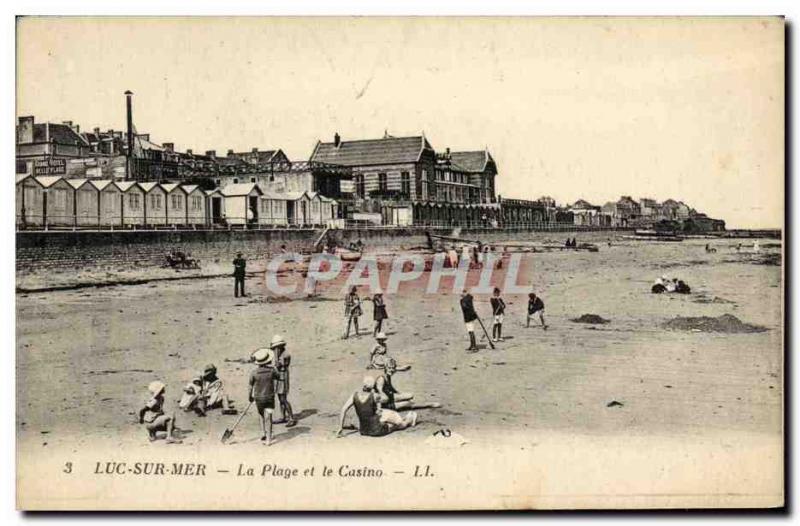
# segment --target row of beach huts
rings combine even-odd
[[[338,222],[338,202],[315,192],[265,192],[255,183],[230,184],[221,189],[205,190],[196,185],[185,184],[84,179],[69,179],[59,176],[35,176],[19,175],[16,180],[16,221],[18,227],[118,227],[196,226],[233,225],[248,226],[300,226],[333,225]]]

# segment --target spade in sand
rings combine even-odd
[[[247,413],[251,406],[252,406],[253,402],[251,401],[239,417],[231,428],[226,428],[221,438],[221,442],[225,445],[233,435],[236,428],[242,420]]]

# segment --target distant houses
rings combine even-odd
[[[595,226],[602,227],[652,229],[708,232],[725,231],[725,221],[709,218],[706,214],[700,213],[683,202],[672,199],[668,199],[661,203],[651,198],[640,198],[638,202],[630,196],[622,196],[616,201],[608,202],[601,206],[595,206],[582,199],[577,200],[569,209],[573,212],[575,224],[581,226]]]
[[[396,137],[385,132],[382,138],[345,140],[336,132],[330,142],[318,140],[307,160],[293,161],[278,147],[234,151],[218,156],[215,149],[196,154],[191,148],[180,153],[172,142],[154,143],[148,133],[113,130],[83,130],[72,122],[38,124],[32,116],[19,117],[17,127],[17,224],[32,226],[188,226],[225,224],[229,226],[323,224],[333,220],[346,224],[440,227],[623,228],[694,229],[700,231],[724,230],[724,221],[710,218],[675,198],[660,202],[648,196],[636,200],[630,194],[600,205],[582,199],[561,207],[550,195],[532,200],[509,198],[497,194],[498,162],[488,149],[437,150],[423,134]]]

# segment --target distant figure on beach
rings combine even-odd
[[[357,292],[357,287],[353,286],[345,298],[345,309],[344,313],[345,319],[345,329],[342,338],[345,339],[349,338],[351,323],[354,328],[354,335],[359,336],[359,329],[358,320],[362,313],[361,300]]]
[[[502,327],[506,305],[500,295],[500,289],[496,287],[493,292],[493,297],[490,299],[493,315],[492,340],[496,342],[503,342],[504,340],[502,336]]]
[[[378,437],[387,435],[395,431],[401,430],[416,425],[417,417],[416,412],[410,412],[404,417],[395,411],[382,408],[379,401],[379,396],[375,391],[375,379],[371,376],[364,376],[361,390],[354,393],[347,400],[341,409],[339,429],[336,436],[341,438],[344,428],[347,414],[351,408],[355,408],[359,424],[359,433],[364,436]]]
[[[666,275],[660,277],[655,280],[653,285],[651,288],[651,293],[658,294],[662,293],[667,292],[666,288],[665,283],[668,279]]]
[[[753,244],[753,252],[756,253],[760,252],[760,245],[758,240],[755,240]]]
[[[526,323],[526,327],[530,327],[531,318],[538,313],[542,328],[546,331],[548,327],[546,324],[544,316],[545,306],[541,298],[537,296],[534,292],[530,292],[529,296]]]
[[[691,291],[690,287],[684,281],[677,279],[679,278],[674,278],[673,280],[675,287],[674,292],[682,294],[689,294]]]
[[[374,324],[373,337],[383,330],[383,321],[388,318],[385,301],[383,297],[382,290],[376,290],[372,299],[368,299],[368,301],[372,301],[373,305],[373,314]]]
[[[462,247],[461,256],[461,260],[463,260],[469,263],[471,261],[472,257],[472,249],[469,245],[465,245]]]
[[[711,245],[707,243],[705,246],[705,251],[708,253],[716,253],[717,251],[716,249],[710,246]]]
[[[477,344],[474,332],[475,328],[475,321],[479,319],[474,307],[472,295],[464,289],[461,294],[460,305],[466,329],[470,339],[470,345],[467,351],[470,352],[477,352],[478,350]]]
[[[246,297],[245,290],[245,281],[246,261],[240,251],[233,261],[234,270],[233,274],[235,281],[235,285],[234,296],[238,298],[239,296]]]
[[[449,267],[454,268],[458,267],[458,252],[453,244],[448,252]]]

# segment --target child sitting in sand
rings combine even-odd
[[[165,394],[166,388],[165,384],[159,381],[154,381],[149,384],[148,389],[151,393],[152,397],[139,412],[139,423],[143,425],[146,421],[146,427],[151,442],[157,440],[159,432],[166,432],[166,443],[182,443],[174,436],[175,426],[175,419],[174,414],[170,415],[166,415],[163,408],[165,401]]]
[[[203,382],[201,376],[194,377],[184,388],[182,396],[179,402],[179,407],[185,412],[195,411],[196,415],[204,418],[205,414],[205,401],[202,395],[202,386]]]
[[[380,332],[375,336],[376,340],[376,343],[372,348],[370,352],[370,362],[366,368],[383,370],[387,362],[390,358],[387,352],[388,351],[386,342],[388,338],[384,332]],[[397,371],[406,371],[412,368],[409,364],[401,367],[397,367]]]

